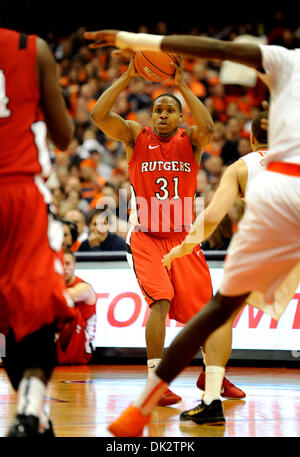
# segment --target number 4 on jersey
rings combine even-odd
[[[11,111],[7,108],[7,104],[9,103],[9,99],[6,95],[5,91],[6,87],[6,83],[5,76],[3,70],[0,70],[0,118],[5,118],[10,116],[11,115]]]

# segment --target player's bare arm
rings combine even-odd
[[[241,43],[236,43],[203,37],[184,35],[179,35],[165,36],[137,33],[139,34],[115,30],[102,30],[94,32],[86,32],[84,38],[95,41],[89,45],[92,48],[107,46],[115,46],[123,50],[129,49],[135,52],[141,50],[164,51],[171,52],[188,57],[222,60],[228,60],[259,69],[262,67],[262,58],[260,49],[258,45]]]
[[[242,160],[238,160],[227,168],[222,177],[219,185],[210,203],[204,212],[200,213],[194,222],[190,231],[184,241],[180,245],[176,246],[164,257],[162,261],[165,266],[170,270],[172,262],[175,258],[190,254],[193,250],[195,246],[207,239],[214,231],[233,205],[240,194],[240,191],[244,192],[246,186],[248,173],[246,164]]]
[[[37,71],[40,88],[41,98],[41,106],[45,116],[45,119],[48,130],[48,134],[56,147],[62,150],[66,149],[71,141],[74,129],[74,124],[67,112],[65,103],[57,77],[57,69],[55,60],[51,51],[44,39],[38,38],[37,43],[38,50],[37,63]]]
[[[134,65],[133,59],[131,59],[129,66],[126,72],[114,83],[106,90],[102,94],[95,104],[91,113],[91,117],[98,127],[109,137],[117,141],[123,142],[126,145],[127,159],[130,160],[134,145],[135,139],[142,127],[137,122],[131,121],[127,121],[117,114],[111,111],[115,102],[123,90],[127,87],[130,82],[137,74]]]
[[[172,62],[171,63],[176,69],[174,77],[174,82],[183,96],[193,116],[196,125],[187,129],[187,133],[195,149],[195,158],[197,163],[200,164],[202,148],[208,144],[211,140],[214,132],[213,121],[210,114],[198,97],[196,97],[185,82],[183,73],[183,60],[181,56],[177,56],[178,65]]]
[[[69,287],[68,290],[74,302],[78,302],[80,301],[85,303],[89,305],[94,305],[96,299],[96,295],[92,287],[87,283],[82,282],[84,283],[79,283],[72,287]]]

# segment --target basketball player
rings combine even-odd
[[[279,46],[261,45],[229,42],[201,37],[187,36],[172,36],[168,37],[144,35],[144,39],[138,34],[127,35],[127,32],[99,31],[85,37],[100,41],[92,47],[98,46],[115,45],[117,37],[117,46],[123,49],[129,48],[135,51],[142,49],[161,50],[180,53],[192,57],[234,61],[249,66],[266,73],[271,94],[269,134],[269,151],[265,163],[266,169],[251,181],[246,198],[246,210],[234,240],[231,244],[225,264],[224,276],[218,292],[209,302],[185,327],[175,339],[167,351],[162,361],[134,405],[130,406],[111,427],[112,433],[132,436],[141,434],[145,425],[150,419],[151,412],[168,385],[192,359],[208,336],[239,310],[252,291],[264,302],[267,310],[279,319],[283,310],[278,304],[277,295],[284,285],[286,294],[293,293],[299,282],[300,248],[300,135],[298,127],[300,112],[300,90],[299,79],[300,57],[299,50],[289,50]],[[193,413],[201,415],[206,408],[203,404]]]
[[[199,99],[194,96],[183,79],[182,62],[177,66],[174,81],[192,112],[196,125],[186,130],[181,129],[182,113],[181,104],[177,98],[170,94],[163,94],[154,100],[151,118],[153,127],[142,128],[137,122],[125,120],[111,110],[117,98],[137,74],[132,59],[126,72],[109,88],[101,95],[92,112],[92,118],[100,129],[108,136],[125,144],[129,169],[129,175],[137,205],[138,224],[128,237],[128,260],[133,267],[140,287],[150,308],[146,329],[147,362],[149,375],[155,370],[162,358],[165,335],[165,322],[168,312],[170,317],[184,324],[200,309],[212,292],[211,277],[201,249],[195,249],[192,255],[182,259],[169,275],[161,262],[164,254],[184,239],[193,219],[192,205],[197,183],[197,174],[199,167],[202,147],[210,141],[213,128],[211,117]],[[182,399],[168,389],[158,403],[162,406],[175,404]],[[238,396],[245,394],[238,389]]]
[[[264,170],[265,157],[268,153],[267,131],[265,125],[268,118],[268,112],[263,111],[253,119],[250,135],[250,143],[252,152],[242,157],[227,168],[213,197],[203,214],[197,217],[189,234],[181,245],[175,247],[163,258],[163,264],[170,270],[174,259],[190,254],[195,246],[210,236],[231,208],[238,197],[245,198],[246,190],[254,178]],[[200,374],[196,385],[205,391],[202,401],[209,407],[205,409],[203,415],[197,414],[193,416],[193,409],[180,415],[181,420],[193,420],[199,424],[207,423],[224,424],[225,420],[219,399],[222,387],[222,382],[227,361],[230,357],[232,341],[232,325],[237,313],[233,313],[227,322],[210,335],[205,344],[211,348],[209,355],[206,359],[205,376]]]
[[[69,249],[64,249],[64,276],[68,291],[75,304],[76,310],[76,317],[72,322],[67,324],[64,329],[60,332],[56,342],[57,356],[57,362],[60,364],[86,364],[91,360],[93,353],[93,348],[92,344],[96,331],[96,294],[92,286],[75,275],[76,265],[76,259],[74,253]]]
[[[0,186],[1,190],[0,213],[0,332],[6,335],[6,355],[3,359],[3,364],[12,385],[18,394],[16,416],[8,433],[9,437],[37,436],[43,426],[44,436],[53,436],[49,422],[43,411],[43,402],[46,389],[56,360],[54,333],[75,316],[73,302],[65,289],[61,249],[63,236],[62,225],[54,218],[51,194],[43,183],[50,173],[50,162],[46,139],[47,135],[58,149],[65,150],[73,136],[73,125],[66,111],[65,103],[56,76],[56,63],[46,42],[35,35],[27,35],[11,30],[0,28],[0,136],[1,140],[0,161]]]

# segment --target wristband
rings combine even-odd
[[[115,44],[117,48],[123,49],[127,49],[127,48],[131,49],[135,52],[142,50],[146,50],[159,52],[161,50],[160,47],[163,36],[159,35],[155,35],[140,33],[134,33],[121,31],[116,34]]]

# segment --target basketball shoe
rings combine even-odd
[[[167,389],[167,390],[163,395],[159,401],[157,405],[158,406],[169,406],[180,402],[182,399],[181,397],[175,394],[169,389]]]
[[[233,384],[224,376],[222,385],[221,390],[221,395],[223,398],[236,400],[245,398],[246,396],[245,392],[244,392]],[[205,371],[202,371],[200,374],[196,383],[197,387],[201,390],[205,391]]]
[[[150,420],[151,414],[144,416],[142,415],[140,410],[135,406],[131,404],[127,407],[119,417],[112,423],[108,426],[108,430],[116,437],[138,437],[142,436],[143,430],[144,428]]]
[[[202,425],[208,424],[222,426],[225,424],[225,418],[224,418],[222,405],[220,400],[214,400],[210,405],[206,405],[202,399],[201,403],[194,408],[184,411],[180,415],[180,421],[191,421],[197,424]]]
[[[38,437],[39,435],[38,431],[39,419],[37,416],[29,415],[17,414],[8,432],[7,437]]]

